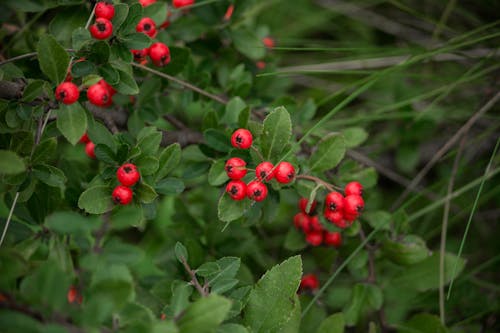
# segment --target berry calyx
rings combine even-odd
[[[134,61],[139,62],[143,62],[141,61],[145,60],[149,53],[149,48],[144,48],[146,49],[132,50],[130,51],[132,52],[134,59]]]
[[[331,211],[337,211],[342,212],[342,211],[344,207],[344,198],[342,194],[338,192],[334,191],[328,193],[325,199],[325,208]]]
[[[103,2],[98,2],[96,5],[95,10],[95,14],[96,18],[104,18],[110,20],[112,19],[115,13],[115,9],[113,5],[114,4]]]
[[[103,40],[108,38],[112,35],[113,31],[113,26],[110,20],[109,20],[105,18],[97,18],[94,24],[90,26],[89,30],[92,36],[96,39]]]
[[[122,185],[118,185],[113,191],[112,193],[112,197],[115,204],[127,205],[128,204],[132,201],[133,195],[133,194],[132,190],[128,187]]]
[[[87,93],[87,97],[89,101],[93,104],[97,106],[104,106],[109,105],[111,98],[109,90],[103,85],[98,83],[93,85],[92,85],[88,88]]]
[[[93,142],[89,141],[90,142],[86,143],[85,150],[85,154],[86,152],[87,156],[93,159],[97,158],[96,157],[95,152],[95,144]]]
[[[258,202],[262,201],[267,197],[268,191],[266,185],[259,181],[253,181],[248,184],[247,185],[247,195],[250,199]]]
[[[291,182],[294,179],[295,175],[295,169],[291,163],[284,161],[285,162],[280,162],[276,167],[275,172],[275,176],[276,180],[280,183],[286,184]]]
[[[362,192],[363,188],[361,184],[359,182],[353,181],[355,182],[351,182],[346,185],[344,191],[345,196],[354,195],[362,196]]]
[[[170,61],[171,60],[169,47],[163,43],[159,42],[156,42],[151,45],[149,49],[149,56],[153,63],[157,66],[163,66],[167,65]]]
[[[323,241],[323,233],[320,231],[311,231],[306,234],[306,242],[313,246],[320,246]]]
[[[225,166],[225,170],[229,178],[236,180],[243,178],[246,175],[247,171],[246,167],[246,163],[243,159],[235,157],[230,159],[226,162]]]
[[[143,17],[139,22],[136,27],[136,31],[138,32],[142,32],[149,36],[149,37],[153,38],[155,37],[157,33],[156,24],[152,19],[148,17]]]
[[[122,185],[127,186],[129,187],[134,185],[138,182],[140,178],[140,174],[135,165],[131,163],[126,163],[119,167],[116,174],[118,180]]]
[[[307,289],[312,289],[310,290],[318,289],[319,287],[319,281],[316,275],[314,274],[307,274],[302,277],[300,284],[300,289],[304,290]]]
[[[274,168],[273,164],[267,161],[261,163],[256,167],[255,172],[257,179],[261,181],[270,181],[274,176]]]
[[[78,86],[71,82],[64,82],[60,84],[56,88],[55,92],[55,96],[57,100],[65,104],[72,104],[76,102],[78,100],[79,96],[79,91]]]
[[[173,0],[173,6],[176,8],[182,8],[187,6],[191,6],[196,1],[192,0]]]
[[[309,230],[309,216],[306,214],[302,212],[300,212],[295,215],[293,220],[294,224],[295,227],[304,231],[304,232],[308,232]]]
[[[358,216],[360,212],[364,209],[364,201],[361,196],[357,195],[349,195],[343,200],[345,200],[344,213],[345,217]]]
[[[247,186],[243,181],[239,180],[233,180],[228,183],[226,187],[226,191],[230,196],[232,199],[237,201],[242,200],[247,196],[247,191],[246,193]]]
[[[308,214],[312,215],[314,212],[317,205],[317,201],[315,199],[312,203],[310,207],[309,212],[306,210],[309,200],[308,198],[301,198],[299,201],[298,205],[300,210],[305,213]]]
[[[90,140],[87,133],[84,133],[80,139],[79,140],[80,143],[86,143],[90,142]]]
[[[231,143],[233,147],[241,149],[247,149],[251,147],[253,140],[252,134],[249,130],[241,128],[237,130],[232,134],[231,139]]]
[[[324,242],[326,245],[333,246],[337,248],[341,246],[342,242],[342,237],[340,233],[338,232],[325,232],[324,237]]]

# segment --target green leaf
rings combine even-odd
[[[144,12],[143,15],[144,17],[148,17],[154,20],[157,26],[160,26],[167,18],[167,13],[168,9],[167,7],[167,3],[161,2],[157,2],[147,6],[143,8]]]
[[[92,43],[92,39],[89,31],[88,30],[83,28],[84,27],[79,27],[72,32],[72,47],[77,51],[79,50],[88,44]]]
[[[290,116],[286,109],[283,107],[278,107],[271,112],[265,119],[263,123],[264,127],[261,137],[262,151],[267,160],[271,160],[275,161],[279,159],[280,155],[284,148],[289,142],[292,132],[292,127]]]
[[[185,184],[184,183],[181,179],[169,177],[161,180],[156,184],[155,189],[157,193],[165,195],[175,195],[179,194],[183,192],[185,188]]]
[[[168,65],[161,68],[161,72],[171,75],[176,75],[182,72],[188,63],[191,57],[191,53],[189,48],[173,46],[169,46],[170,53],[171,57],[171,61]]]
[[[11,175],[18,174],[24,172],[26,168],[25,164],[22,158],[18,156],[15,152],[11,151],[4,150],[0,150],[0,174]]]
[[[127,48],[135,50],[143,49],[148,47],[151,45],[152,41],[150,37],[143,33],[137,33],[135,32],[130,34],[126,35],[120,39],[121,41]]]
[[[117,85],[113,87],[119,92],[126,95],[135,95],[139,93],[139,89],[137,84],[133,76],[126,72],[121,70],[118,70],[119,75],[120,79]]]
[[[111,217],[111,227],[116,230],[126,229],[130,227],[136,227],[140,226],[144,218],[143,214],[143,210],[140,206],[132,205],[128,205],[126,206],[122,206],[117,208],[113,213]]]
[[[183,263],[185,260],[187,263],[188,257],[188,253],[186,247],[180,242],[176,242],[174,249],[175,255],[177,259],[180,263]]]
[[[360,145],[368,138],[368,134],[363,128],[359,127],[350,127],[352,128],[343,129],[342,134],[344,136],[345,142],[347,148],[352,148]]]
[[[190,304],[189,299],[193,291],[192,287],[188,282],[175,280],[171,285],[172,295],[168,309],[168,315],[172,317],[176,317],[184,311]]]
[[[90,48],[90,52],[88,56],[88,60],[96,64],[107,64],[109,60],[111,52],[109,44],[105,41],[93,41]]]
[[[142,155],[135,159],[134,158],[134,162],[139,170],[140,170],[141,175],[145,176],[154,174],[158,169],[159,165],[159,163],[158,159],[152,156],[146,156]]]
[[[113,302],[116,307],[121,307],[131,301],[132,301],[135,295],[134,292],[133,278],[128,268],[124,265],[108,265],[104,268],[95,270],[91,280],[89,293],[94,297],[97,295],[102,295]]]
[[[211,186],[219,186],[223,184],[229,180],[229,178],[225,170],[225,162],[223,159],[219,159],[214,162],[210,168],[208,175],[208,181]]]
[[[44,33],[41,37],[37,46],[37,54],[40,68],[45,75],[54,83],[60,83],[65,79],[69,63],[69,56],[62,46],[58,44],[54,37]]]
[[[21,100],[25,102],[30,102],[41,95],[43,90],[43,86],[48,81],[38,80],[34,80],[30,82],[29,82],[27,86],[25,88],[23,92],[23,96]]]
[[[343,158],[345,154],[346,149],[343,135],[336,134],[332,134],[324,139],[319,143],[316,151],[312,155],[309,160],[309,164],[312,171],[319,172],[329,170],[335,167]]]
[[[100,214],[104,213],[112,208],[113,203],[112,202],[111,190],[106,186],[101,185],[97,185],[89,188],[80,195],[78,202],[78,207],[84,210],[88,213],[93,214]]]
[[[75,63],[74,63],[71,68],[71,75],[76,78],[86,76],[91,74],[95,74],[97,70],[95,65],[92,62],[88,61],[79,61]]]
[[[424,313],[420,313],[413,316],[410,320],[403,324],[399,326],[398,333],[428,333],[430,332],[435,333],[448,333],[447,329],[442,325],[440,320],[437,316],[430,314]]]
[[[53,36],[63,45],[68,45],[71,40],[72,36],[72,32],[79,27],[83,27],[85,24],[89,16],[89,12],[86,10],[75,10],[75,7],[70,7],[62,8],[60,7],[55,16],[51,21],[49,25],[49,34]]]
[[[249,333],[249,332],[246,327],[243,326],[238,324],[230,323],[229,324],[225,324],[220,326],[217,330],[216,333]]]
[[[96,146],[95,144],[94,152],[98,160],[108,164],[115,165],[117,161],[117,158],[114,152],[107,146],[103,144],[97,144]]]
[[[99,73],[106,82],[111,85],[115,85],[119,83],[120,77],[118,71],[112,67],[104,65],[104,66],[99,67],[98,71]]]
[[[142,154],[147,155],[156,155],[160,145],[162,138],[162,133],[154,127],[145,127],[137,134],[137,141],[138,141],[137,145],[141,150]]]
[[[218,218],[222,221],[226,222],[230,222],[235,220],[241,217],[248,209],[251,205],[251,202],[249,200],[245,199],[237,201],[233,200],[230,196],[224,193],[219,200],[218,207]]]
[[[116,145],[116,141],[114,137],[104,125],[99,122],[95,121],[91,121],[88,125],[88,135],[90,139],[95,145],[102,144],[110,148],[115,154],[117,149]]]
[[[37,164],[48,161],[52,159],[56,151],[57,147],[57,138],[49,138],[42,141],[36,146],[32,157],[31,158],[31,164]]]
[[[38,164],[33,167],[33,175],[38,179],[44,183],[50,186],[55,187],[64,188],[64,185],[67,179],[63,172],[59,169],[50,165],[42,164]]]
[[[290,320],[290,316],[293,312],[297,301],[295,297],[300,281],[302,274],[302,262],[300,256],[296,256],[288,259],[282,263],[271,268],[257,283],[250,293],[249,299],[244,311],[244,323],[254,332],[272,332],[279,331]]]
[[[344,333],[344,328],[345,324],[344,317],[343,313],[337,313],[328,317],[322,321],[316,333]]]
[[[412,265],[422,261],[427,258],[430,254],[430,250],[428,249],[424,240],[418,236],[414,235],[406,235],[404,239],[396,241],[389,239],[385,240],[382,245],[382,251],[385,256],[395,263],[402,265]]]
[[[172,171],[174,170],[179,163],[181,158],[181,148],[178,143],[174,143],[162,150],[159,156],[159,168],[156,174],[156,180],[160,180],[166,176]]]
[[[87,119],[85,111],[79,103],[77,102],[69,105],[61,104],[57,112],[57,127],[66,139],[73,145],[75,145],[86,131],[87,129]]]
[[[58,233],[65,234],[71,234],[75,235],[86,234],[100,226],[92,220],[81,215],[77,213],[68,211],[62,212],[57,212],[50,215],[46,218],[45,224],[49,229]]]
[[[380,210],[378,211],[370,211],[363,214],[363,218],[367,220],[371,227],[375,229],[384,230],[390,230],[391,226],[390,226],[392,218],[391,214],[385,211]]]
[[[259,60],[265,56],[266,50],[262,42],[258,36],[254,32],[249,30],[245,28],[231,31],[231,36],[233,40],[234,45],[237,50],[246,56],[253,60]]]
[[[298,231],[296,228],[289,228],[289,230],[286,235],[284,245],[283,245],[285,249],[292,251],[299,251],[307,247],[307,242],[305,241],[305,237],[303,233]]]
[[[207,145],[212,148],[218,151],[223,152],[229,152],[232,148],[231,144],[230,143],[230,138],[227,136],[221,131],[220,131],[213,129],[209,129],[204,132],[204,137]]]
[[[143,8],[139,3],[135,3],[129,6],[128,14],[126,18],[121,25],[116,31],[119,35],[127,34],[134,31],[137,24],[142,17],[143,15]]]
[[[241,261],[240,258],[234,257],[224,257],[214,262],[204,264],[197,269],[197,274],[205,278],[205,283],[208,283],[211,287],[213,293],[214,290],[221,281],[235,278],[240,266]]]
[[[237,124],[239,119],[240,114],[247,108],[247,104],[239,97],[238,96],[233,98],[226,104],[225,111],[224,115],[221,120],[222,122],[230,125],[233,124]]]
[[[136,195],[137,195],[139,201],[143,203],[150,203],[154,201],[156,199],[158,195],[154,189],[154,188],[147,184],[143,182],[141,182],[138,187],[136,191]]]
[[[221,324],[231,307],[231,303],[228,299],[218,295],[214,294],[199,299],[187,308],[184,314],[179,321],[180,332],[185,333],[209,333],[214,331]]]
[[[347,325],[356,325],[360,317],[367,311],[379,310],[382,305],[383,300],[383,296],[382,292],[379,287],[375,285],[359,283],[355,285],[351,295],[351,299],[349,303],[344,310],[345,321]]]
[[[112,19],[112,22],[114,31],[118,31],[123,23],[127,17],[129,12],[129,8],[127,4],[121,3],[117,4],[114,4],[115,14]]]

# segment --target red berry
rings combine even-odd
[[[256,67],[261,70],[265,68],[266,66],[266,62],[262,61],[257,61],[256,63]]]
[[[270,181],[274,176],[274,168],[273,164],[267,161],[263,162],[258,165],[257,166],[255,170],[256,177],[261,181]]]
[[[110,100],[111,100],[111,95],[108,89],[104,85],[100,84],[96,84],[92,85],[88,88],[87,93],[87,97],[89,101],[93,104],[97,106],[104,106],[108,105]]]
[[[225,166],[225,170],[229,178],[236,180],[243,178],[246,175],[247,171],[246,166],[246,162],[240,158],[234,157],[235,158],[231,158],[226,162]]]
[[[192,5],[196,1],[192,0],[173,0],[173,6],[176,8],[181,8]]]
[[[95,159],[96,158],[94,150],[95,150],[95,144],[93,142],[89,141],[90,142],[86,143],[85,150],[85,154],[86,152],[87,156],[93,159]]]
[[[128,187],[121,185],[119,185],[113,190],[112,195],[113,201],[117,204],[125,205],[129,204],[132,200],[133,196],[133,194],[132,190]]]
[[[329,221],[335,224],[340,223],[344,218],[344,216],[342,212],[340,211],[333,211],[329,209],[325,208],[324,213],[324,217]]]
[[[154,64],[157,66],[163,66],[167,65],[170,61],[171,60],[170,53],[168,46],[160,42],[156,42],[151,45],[149,49],[149,56]]]
[[[307,242],[313,246],[320,246],[323,241],[323,233],[320,231],[311,231],[306,234],[306,242]]]
[[[249,130],[240,128],[242,129],[237,130],[232,134],[231,139],[231,143],[233,147],[241,149],[247,149],[251,147],[253,139],[251,132]]]
[[[156,0],[139,0],[139,3],[144,7],[148,6],[156,2]]]
[[[344,229],[350,226],[351,226],[352,223],[345,218],[345,215],[343,219],[339,221],[333,222],[335,225],[336,226],[341,229]]]
[[[114,4],[103,2],[98,2],[96,5],[95,10],[95,14],[96,18],[104,18],[110,20],[112,19],[115,13],[115,9],[113,5]]]
[[[60,101],[65,104],[72,104],[77,101],[79,97],[79,93],[78,86],[71,82],[64,82],[60,84],[56,87],[55,93],[56,99]]]
[[[117,91],[109,84],[103,79],[102,79],[97,83],[105,87],[108,91],[111,97],[116,94]]]
[[[243,181],[239,180],[232,180],[227,184],[226,188],[226,192],[230,195],[233,200],[242,200],[246,197],[247,193],[246,191],[247,187],[247,186]]]
[[[79,140],[80,143],[86,143],[90,142],[90,140],[87,133],[86,133],[84,134],[83,134],[81,138]]]
[[[358,182],[354,181],[347,184],[344,191],[345,196],[354,195],[362,196],[362,192],[363,188],[361,184]]]
[[[338,192],[334,191],[333,191],[329,193],[328,193],[325,199],[325,208],[330,210],[333,211],[337,211],[342,212],[344,207],[344,198],[342,194]]]
[[[318,216],[309,216],[309,226],[310,230],[315,231],[322,231],[323,229],[323,227],[319,221],[319,220]]]
[[[138,32],[142,32],[149,36],[149,37],[153,38],[155,37],[157,33],[156,24],[152,19],[148,17],[143,17],[139,22],[136,27],[136,31]]]
[[[355,215],[357,216],[364,208],[364,201],[361,196],[357,195],[349,195],[345,198],[344,215],[347,215],[346,216],[350,215],[354,216]]]
[[[277,166],[275,170],[275,177],[278,182],[281,183],[285,184],[290,182],[294,179],[295,175],[295,170],[293,166],[293,165],[288,162],[280,162]]]
[[[333,246],[337,248],[341,246],[342,242],[342,237],[340,233],[338,232],[325,232],[324,237],[324,242],[326,245]]]
[[[103,40],[108,38],[112,35],[113,31],[113,26],[110,20],[109,20],[105,18],[97,18],[94,24],[90,26],[89,30],[90,30],[91,35],[96,39]]]
[[[307,213],[308,213],[306,210],[309,199],[307,198],[301,198],[299,201],[299,208],[302,212]],[[309,214],[312,214],[315,210],[317,203],[317,202],[318,201],[314,200],[311,205],[309,212]]]
[[[315,289],[319,288],[319,281],[316,275],[314,274],[307,274],[302,277],[300,284],[300,289]]]
[[[344,219],[347,221],[352,222],[356,220],[358,218],[359,214],[357,213],[355,214],[344,214]]]
[[[301,211],[294,216],[294,224],[297,229],[301,229],[305,232],[309,231],[309,216]]]
[[[126,163],[118,168],[116,175],[118,180],[122,185],[130,187],[131,186],[135,185],[140,178],[140,174],[135,165],[131,163]]]
[[[273,48],[275,46],[275,42],[273,38],[269,37],[264,37],[262,40],[262,41],[265,46],[265,47],[269,48]]]
[[[83,300],[83,298],[81,294],[79,293],[78,289],[74,286],[70,286],[70,287],[67,294],[67,299],[69,303],[76,303],[81,304]]]
[[[229,21],[231,18],[233,14],[234,9],[234,5],[232,4],[230,4],[227,9],[225,14],[223,18],[225,21]]]
[[[138,62],[145,60],[149,53],[149,48],[144,48],[146,49],[136,50],[131,50],[132,53],[135,61]]]
[[[267,197],[268,191],[266,185],[259,181],[253,181],[248,184],[247,185],[247,195],[250,199],[258,202],[262,201]]]

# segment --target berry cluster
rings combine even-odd
[[[334,191],[328,193],[325,199],[324,217],[333,224],[342,229],[349,227],[353,221],[357,219],[364,208],[364,201],[362,197],[362,185],[358,182],[350,182],[345,186],[344,191],[345,196],[338,192]]]
[[[109,38],[113,33],[113,25],[111,21],[115,13],[115,9],[113,4],[105,2],[98,2],[95,7],[95,22],[88,28],[93,38],[100,40],[104,40]]]
[[[96,157],[95,152],[95,145],[89,138],[86,132],[79,140],[80,143],[85,144],[85,152],[87,155],[89,157],[93,159],[97,158]]]
[[[315,212],[317,202],[313,201],[310,207],[309,211],[307,211],[308,199],[302,197],[299,201],[299,207],[301,211],[294,216],[294,224],[296,228],[303,231],[306,236],[306,241],[313,246],[318,246],[322,244],[329,246],[340,247],[342,243],[342,238],[340,233],[327,231],[321,224],[318,217]]]
[[[242,200],[246,197],[258,202],[263,200],[267,197],[268,191],[267,187],[263,182],[268,182],[275,178],[278,183],[286,184],[292,181],[295,177],[295,170],[292,164],[286,161],[280,162],[276,167],[270,161],[265,161],[256,166],[255,173],[256,179],[247,184],[241,180],[247,174],[248,170],[246,166],[246,162],[242,159],[237,157],[233,157],[228,160],[225,165],[225,170],[228,176],[231,180],[226,187],[226,191],[233,200]],[[252,146],[253,138],[251,132],[246,129],[238,129],[231,135],[231,143],[233,147],[240,149],[248,149]]]
[[[125,205],[129,204],[132,200],[133,196],[133,192],[131,188],[133,186],[138,182],[140,178],[140,174],[137,168],[134,164],[130,163],[126,163],[119,167],[117,171],[116,175],[120,185],[116,186],[112,193],[113,201],[117,204]]]

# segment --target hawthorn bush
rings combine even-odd
[[[499,248],[493,227],[498,227],[498,112],[498,21],[499,3],[489,2],[474,5],[428,1],[386,2],[215,0],[154,1],[6,0],[1,3],[0,104],[0,173],[2,233],[0,244],[0,331],[5,332],[236,332],[494,332],[499,330],[498,274]]]

